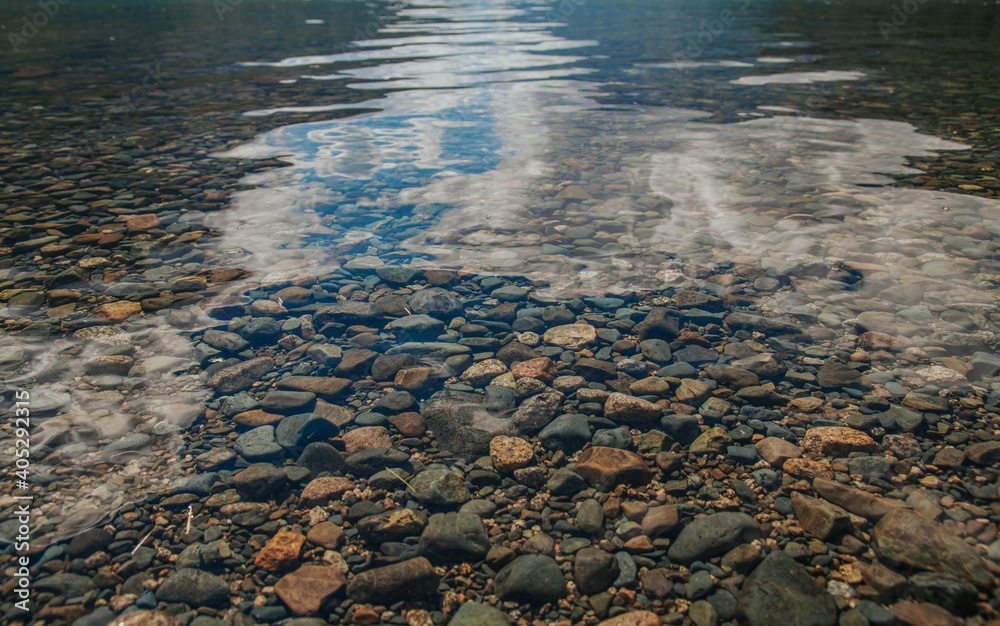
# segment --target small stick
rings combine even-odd
[[[137,544],[133,549],[130,554],[134,555],[135,552],[141,547],[148,537],[152,534],[153,530],[150,530]]]
[[[405,479],[392,469],[387,467],[386,470],[388,471],[398,478],[402,482],[415,494],[418,493]]]
[[[193,514],[193,504],[189,504],[188,514],[186,528],[186,535],[190,534],[192,520]]]

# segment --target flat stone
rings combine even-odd
[[[500,599],[539,604],[556,601],[566,595],[566,585],[561,569],[553,558],[539,554],[527,554],[518,557],[499,571],[495,578],[494,586],[495,592]]]
[[[733,441],[724,428],[716,426],[701,433],[690,445],[689,449],[692,454],[718,454],[723,452]]]
[[[900,508],[889,513],[880,520],[873,531],[873,546],[879,557],[891,562],[901,563],[916,568],[952,575],[983,588],[992,586],[994,582],[979,557],[965,542],[951,534],[940,525],[915,511]]]
[[[975,465],[984,466],[992,466],[1000,463],[1000,441],[989,441],[974,444],[967,447],[964,452],[968,460]]]
[[[680,518],[680,513],[676,506],[667,504],[649,508],[643,517],[641,523],[642,532],[646,536],[653,539],[669,533],[679,524]]]
[[[792,492],[791,501],[800,524],[805,530],[821,540],[825,540],[832,535],[842,532],[850,526],[850,516],[847,511],[838,506],[817,498],[813,498],[797,492]]]
[[[877,444],[871,437],[860,431],[846,427],[816,427],[808,430],[802,441],[803,448],[826,456],[845,457],[852,452],[871,452],[877,450]]]
[[[487,359],[473,364],[462,373],[460,379],[467,382],[476,387],[481,387],[487,385],[491,380],[508,372],[508,367],[501,361],[497,359]]]
[[[808,624],[816,626],[834,626],[837,622],[837,605],[833,598],[809,573],[805,568],[798,564],[782,550],[777,550],[768,555],[747,579],[738,600],[736,612],[742,623],[751,626],[773,626],[777,624]]]
[[[446,562],[461,561],[476,562],[486,555],[490,547],[489,537],[481,518],[474,514],[452,512],[448,513],[438,513],[431,516],[427,525],[420,536],[419,543],[420,553],[436,562]]]
[[[296,533],[281,531],[272,537],[257,555],[254,562],[256,566],[271,572],[278,572],[292,566],[299,559],[302,548],[306,540],[305,536]]]
[[[134,315],[140,314],[142,311],[141,303],[128,301],[119,301],[101,305],[95,308],[93,312],[95,316],[113,322],[121,322]]]
[[[595,327],[585,324],[580,324],[578,323],[558,326],[548,329],[543,335],[542,339],[547,343],[554,344],[569,350],[579,350],[591,345],[597,341],[597,335]]]
[[[574,470],[596,488],[607,491],[619,484],[646,485],[652,478],[652,472],[641,457],[631,452],[614,448],[598,446],[593,446],[581,454]]]
[[[156,599],[162,602],[181,603],[197,607],[205,606],[224,607],[229,606],[229,585],[219,577],[207,572],[191,568],[181,568],[167,578],[156,590]]]
[[[624,613],[614,617],[601,621],[597,626],[660,626],[662,623],[660,616],[650,611],[642,610],[637,610]]]
[[[530,442],[520,438],[500,435],[494,438],[490,443],[489,454],[497,471],[508,473],[529,465],[535,457]]]
[[[642,423],[658,420],[663,414],[663,409],[658,405],[636,397],[617,392],[609,395],[604,406],[604,411],[607,418],[617,422]]]
[[[759,526],[753,518],[744,513],[722,512],[712,514],[696,519],[684,526],[674,543],[670,546],[668,554],[671,559],[687,562],[709,558],[723,554],[736,547],[762,537]]]
[[[300,506],[307,507],[321,506],[341,497],[345,493],[355,488],[354,482],[347,478],[341,477],[319,477],[312,480],[302,491],[299,497]]]
[[[264,374],[274,368],[275,362],[271,357],[259,357],[248,361],[239,363],[221,370],[210,378],[207,384],[221,394],[231,394],[247,388],[262,378]]]
[[[587,595],[591,595],[605,591],[613,584],[619,574],[619,566],[614,555],[598,548],[588,548],[580,549],[574,556],[573,579],[580,592]]]
[[[471,497],[470,493],[461,477],[446,469],[427,469],[417,474],[414,478],[410,480],[410,484],[418,500],[428,504],[447,506],[458,506],[468,501]]]
[[[767,437],[755,443],[755,448],[758,454],[773,467],[781,468],[784,463],[788,459],[801,457],[804,451],[801,447],[795,445],[783,439],[775,437]]]
[[[334,566],[304,565],[295,571],[285,575],[274,584],[274,591],[294,615],[301,616],[316,615],[329,599],[337,593],[346,583],[344,573]]]
[[[440,579],[429,561],[424,556],[389,565],[368,570],[357,574],[347,587],[347,595],[356,602],[365,603],[393,603],[403,600],[415,600],[436,593]]]
[[[275,382],[278,389],[312,393],[318,396],[327,397],[333,397],[339,395],[352,384],[351,380],[343,378],[329,377],[295,376],[287,376]]]
[[[501,610],[497,608],[475,602],[464,602],[448,623],[448,626],[509,626],[513,622],[508,615]]]

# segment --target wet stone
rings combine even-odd
[[[566,585],[561,570],[555,560],[550,557],[538,554],[521,555],[499,571],[495,579],[496,594],[503,599],[539,604],[554,601],[566,595]]]
[[[814,624],[822,626],[834,626],[837,622],[837,606],[832,596],[801,566],[781,551],[774,551],[749,576],[739,597],[736,614],[749,625],[798,624]]]

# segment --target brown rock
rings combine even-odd
[[[652,479],[652,473],[642,458],[634,453],[620,449],[598,446],[594,446],[581,453],[575,471],[593,486],[602,490],[607,490],[618,484],[646,485]]]
[[[656,455],[655,463],[665,474],[671,472],[681,466],[684,458],[682,454],[671,452],[661,452]]]
[[[895,597],[904,590],[908,583],[907,579],[903,576],[897,573],[880,563],[876,562],[870,566],[862,568],[862,575],[864,582],[880,593],[887,597]]]
[[[341,477],[320,477],[312,480],[303,490],[299,498],[300,506],[309,507],[326,504],[332,500],[338,498],[348,491],[354,489],[355,485],[351,480]]]
[[[285,531],[280,531],[269,540],[255,559],[255,565],[271,572],[277,572],[292,566],[300,557],[301,549],[307,538],[299,534]]]
[[[755,448],[758,454],[773,467],[778,468],[782,467],[785,461],[789,459],[801,457],[803,452],[802,448],[782,439],[775,437],[767,437],[755,443]]]
[[[133,315],[141,313],[142,308],[140,303],[127,301],[119,301],[101,305],[94,309],[94,315],[112,322],[121,322]]]
[[[160,222],[156,214],[144,214],[131,217],[126,220],[126,229],[131,232],[139,232],[146,231],[160,227]]]
[[[297,570],[282,577],[274,586],[275,593],[296,616],[315,615],[333,595],[343,587],[346,581],[343,573],[333,566],[304,565]]]
[[[732,444],[733,441],[724,428],[717,426],[703,432],[690,444],[689,451],[693,454],[717,454],[722,452],[728,445]]]
[[[664,568],[659,568],[651,570],[647,570],[640,574],[640,580],[643,591],[646,595],[658,600],[662,600],[672,592],[672,583],[667,579]]]
[[[989,441],[970,445],[965,450],[966,458],[973,464],[981,466],[990,466],[1000,463],[1000,441]]]
[[[288,376],[278,380],[276,384],[278,389],[312,392],[320,396],[330,397],[337,396],[351,385],[352,381],[343,378],[327,377],[293,376]]]
[[[232,421],[239,425],[250,427],[256,427],[271,424],[275,424],[285,418],[284,415],[268,413],[260,409],[243,412],[233,416]]]
[[[825,400],[811,396],[796,398],[791,400],[789,404],[798,411],[804,413],[810,413],[814,411],[824,404]]]
[[[933,604],[904,601],[893,604],[889,608],[890,612],[901,622],[909,626],[960,626],[965,622],[955,617],[942,607]]]
[[[663,414],[663,407],[640,398],[616,392],[609,395],[604,406],[605,417],[617,422],[644,423],[659,419]]]
[[[339,405],[329,403],[321,399],[317,399],[313,412],[319,415],[325,419],[335,424],[342,429],[354,419],[353,413],[348,409]]]
[[[349,456],[358,452],[377,447],[392,447],[392,442],[391,437],[387,429],[382,426],[367,426],[358,428],[346,432],[340,437],[345,445],[345,455]]]
[[[510,369],[516,380],[517,379],[526,377],[540,380],[547,383],[551,383],[560,374],[553,361],[547,357],[540,357],[525,361],[514,363]]]
[[[597,338],[596,329],[588,324],[578,323],[558,326],[548,329],[543,335],[542,339],[547,343],[553,344],[573,351],[582,349],[596,342]]]
[[[387,420],[405,437],[422,437],[426,431],[426,426],[425,421],[419,413],[411,412],[406,412],[390,416]]]
[[[107,626],[180,626],[181,622],[177,618],[170,614],[162,611],[154,610],[144,610],[130,613],[126,616],[113,619]]]
[[[793,458],[785,461],[781,466],[783,470],[793,476],[801,478],[814,479],[818,477],[833,478],[833,471],[829,463],[802,458]]]
[[[336,550],[344,541],[345,537],[343,529],[332,522],[324,521],[311,528],[307,533],[306,538],[312,544],[328,549]]]
[[[673,505],[667,504],[650,508],[642,518],[641,527],[643,534],[651,538],[656,538],[672,531],[679,524],[680,516],[678,509]]]
[[[528,466],[532,461],[534,457],[532,445],[527,441],[517,437],[510,437],[501,435],[491,439],[489,453],[494,465],[498,471],[508,473]]]
[[[469,383],[475,387],[481,387],[487,385],[491,380],[508,372],[507,366],[501,361],[497,359],[486,359],[472,365],[463,372],[460,379]]]
[[[813,486],[817,493],[829,502],[836,504],[850,512],[874,521],[879,520],[891,511],[908,507],[904,502],[887,498],[882,498],[866,492],[840,483],[834,480],[824,477],[817,477],[813,482]]]
[[[863,432],[847,427],[816,427],[808,430],[802,441],[803,447],[808,450],[817,452],[826,456],[843,457],[847,456],[852,452],[870,452],[877,449],[877,443]]]
[[[671,384],[666,380],[658,376],[649,376],[633,383],[629,386],[629,390],[632,394],[639,395],[651,395],[665,397],[669,397],[671,390]]]
[[[395,375],[394,381],[394,385],[402,389],[413,391],[421,389],[425,387],[428,381],[433,375],[434,369],[427,367],[418,367],[414,368],[407,368],[399,370]]]
[[[660,626],[662,622],[659,616],[652,612],[644,610],[639,610],[621,614],[615,617],[600,622],[597,626]]]
[[[979,557],[965,542],[948,532],[942,526],[913,510],[899,509],[886,514],[878,523],[873,532],[873,547],[878,555],[888,561],[905,564],[917,568],[952,575],[982,587],[989,587],[994,583]]]
[[[866,331],[860,335],[857,341],[857,345],[861,348],[868,350],[887,350],[899,347],[898,343],[893,336],[887,333],[876,331]]]
[[[347,594],[352,600],[363,603],[374,602],[394,603],[402,600],[417,599],[437,592],[439,578],[430,562],[424,556],[398,563],[361,572],[348,585]]]
[[[358,521],[356,526],[360,535],[370,542],[377,543],[399,540],[409,536],[417,536],[421,534],[426,524],[425,520],[413,510],[405,508],[400,508],[369,516]]]
[[[800,524],[805,530],[821,540],[825,540],[832,535],[842,532],[850,526],[850,516],[847,511],[838,506],[817,498],[810,497],[798,492],[792,492],[791,497],[792,504]]]
[[[273,368],[275,363],[271,357],[259,357],[254,359],[233,365],[222,370],[213,375],[206,384],[222,394],[231,394],[250,387],[253,383],[259,381],[262,376]]]

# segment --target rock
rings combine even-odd
[[[640,423],[649,422],[659,419],[663,414],[663,409],[658,405],[636,397],[617,392],[609,395],[604,407],[605,417],[617,422]]]
[[[699,426],[699,420],[697,416],[687,415],[665,415],[661,421],[661,426],[666,434],[675,441],[683,445],[687,445],[694,441],[701,433]]]
[[[780,468],[784,463],[788,459],[801,457],[804,449],[782,439],[775,437],[767,437],[755,443],[755,448],[758,454],[772,467]]]
[[[846,427],[815,427],[808,430],[802,441],[803,447],[807,450],[813,451],[825,456],[846,457],[852,452],[871,452],[877,450],[877,444],[871,437],[860,431]]]
[[[878,523],[873,532],[873,546],[879,557],[891,562],[901,563],[915,568],[952,575],[983,588],[993,585],[993,581],[977,554],[963,541],[946,531],[942,526],[913,510],[899,509],[886,514]]]
[[[842,508],[819,499],[804,495],[798,492],[792,492],[791,501],[800,524],[805,530],[821,540],[825,540],[832,535],[842,532],[850,526],[850,515]]]
[[[716,426],[700,434],[690,445],[689,451],[693,454],[718,454],[723,452],[733,441],[724,428]]]
[[[319,477],[312,480],[302,491],[299,497],[300,506],[308,507],[321,506],[341,497],[347,492],[355,488],[354,482],[347,478],[341,477]]]
[[[573,573],[573,579],[580,592],[586,595],[590,595],[607,590],[617,578],[619,571],[617,560],[613,555],[598,548],[583,548],[575,554]]]
[[[490,441],[497,435],[513,435],[517,434],[512,421],[491,413],[484,405],[483,395],[446,390],[436,393],[423,403],[421,413],[429,427],[433,430],[440,445],[449,450],[464,453],[487,453]]]
[[[231,394],[247,388],[262,378],[264,374],[274,368],[275,362],[271,357],[260,357],[225,368],[213,375],[206,384],[221,394]]]
[[[659,339],[668,342],[673,341],[679,334],[679,329],[678,322],[665,308],[659,307],[654,307],[647,314],[643,321],[635,325],[633,332],[639,337],[640,341],[645,341],[649,339]]]
[[[760,380],[758,376],[752,372],[732,365],[712,365],[705,368],[705,372],[714,380],[721,385],[734,390],[738,390],[745,387],[756,386],[760,385]]]
[[[249,342],[242,338],[238,334],[214,329],[205,330],[201,340],[214,348],[227,352],[237,353],[245,349],[249,346]]]
[[[979,466],[994,466],[1000,463],[1000,441],[989,441],[974,444],[967,447],[964,452],[967,459],[972,463]]]
[[[638,610],[624,613],[609,619],[601,621],[597,626],[660,626],[662,623],[660,617],[656,614],[650,611],[642,610]]]
[[[324,472],[336,473],[342,471],[346,468],[346,463],[342,454],[327,442],[314,442],[305,446],[302,452],[296,461],[296,465],[307,468],[314,476]]]
[[[362,518],[356,524],[359,534],[367,540],[373,543],[381,543],[387,541],[397,541],[408,537],[419,536],[427,524],[426,520],[411,509],[401,508],[387,511]]]
[[[447,626],[509,626],[513,623],[506,613],[497,608],[475,602],[464,602],[449,622]]]
[[[392,447],[392,440],[388,430],[382,426],[366,426],[353,429],[343,434],[341,438],[344,444],[346,454],[349,456],[362,451],[378,447]]]
[[[802,327],[793,322],[770,316],[765,316],[741,312],[736,312],[728,315],[724,320],[726,325],[733,330],[743,330],[760,332],[768,336],[779,335],[798,335],[804,333]]]
[[[603,507],[597,500],[590,498],[582,502],[577,512],[576,523],[577,527],[583,532],[592,536],[603,535],[605,516]]]
[[[181,622],[177,618],[170,614],[162,611],[154,610],[139,610],[111,620],[103,620],[96,626],[181,626]],[[85,623],[78,619],[72,626],[81,626]],[[89,626],[90,622],[85,622]],[[97,611],[91,615],[95,615]]]
[[[816,626],[834,626],[837,622],[837,606],[832,596],[810,574],[783,551],[779,550],[771,553],[747,578],[737,604],[737,615],[746,626],[773,626],[777,624],[808,624]]]
[[[961,626],[963,621],[953,616],[946,610],[934,604],[904,601],[893,604],[889,608],[890,612],[901,622],[909,626]]]
[[[668,534],[678,525],[680,518],[679,510],[673,505],[666,504],[649,508],[642,518],[641,525],[642,533],[646,536],[652,539]]]
[[[193,607],[210,606],[223,608],[229,606],[229,585],[219,577],[207,572],[191,568],[181,568],[167,578],[156,590],[156,599],[161,602],[186,604]]]
[[[491,441],[489,454],[497,471],[508,473],[529,465],[535,457],[531,444],[524,439],[513,437],[508,437],[501,435]]]
[[[559,371],[551,359],[547,357],[542,357],[514,363],[511,368],[511,371],[515,379],[526,378],[531,378],[550,383],[556,379],[559,375]]]
[[[771,353],[763,353],[732,362],[732,367],[746,370],[763,379],[777,379],[783,376],[787,369],[780,359]]]
[[[421,554],[436,562],[443,561],[460,561],[477,562],[486,555],[490,547],[489,537],[480,517],[473,514],[451,512],[432,515],[419,540],[419,548]]]
[[[291,567],[299,558],[306,539],[303,535],[282,530],[272,537],[256,557],[254,563],[258,567],[274,573]]]
[[[447,506],[458,506],[468,501],[471,496],[462,479],[452,471],[445,469],[427,469],[417,474],[414,478],[410,480],[410,484],[418,500],[427,504]]]
[[[487,385],[491,380],[508,372],[507,366],[501,361],[497,359],[486,359],[486,360],[475,363],[465,370],[460,377],[461,380],[468,382],[473,386],[480,387]]]
[[[542,337],[543,341],[555,345],[574,351],[583,349],[597,341],[597,335],[596,330],[592,325],[576,323],[566,325],[556,326],[547,330]]]
[[[652,472],[641,457],[631,452],[614,448],[598,446],[594,446],[582,452],[574,470],[596,488],[607,491],[619,484],[646,485],[652,479]]]
[[[674,543],[670,546],[668,554],[671,559],[688,562],[709,558],[723,554],[740,545],[762,537],[760,529],[755,520],[745,513],[722,512],[712,514],[696,519],[684,526]]]
[[[321,397],[330,398],[337,396],[347,389],[352,383],[350,379],[331,377],[297,376],[285,376],[277,381],[276,386],[280,389],[311,393]]]
[[[640,352],[650,361],[660,364],[667,364],[671,362],[672,354],[668,343],[660,339],[647,339],[639,343]]]
[[[549,423],[554,416],[560,409],[564,397],[561,393],[554,391],[546,391],[532,396],[524,400],[512,416],[511,420],[519,433],[528,433],[540,430]]]
[[[537,604],[553,602],[566,595],[566,586],[561,569],[553,558],[539,554],[526,554],[518,557],[499,571],[495,578],[494,586],[495,592],[501,599]]]
[[[975,605],[978,593],[976,587],[951,575],[928,572],[922,572],[911,576],[909,581],[913,596],[916,600],[937,605],[952,613],[967,616],[975,612]]]
[[[1000,356],[987,352],[978,351],[973,353],[969,360],[969,364],[972,368],[967,376],[969,380],[978,380],[986,376],[996,376],[1000,369]]]
[[[287,483],[287,474],[270,463],[256,463],[233,475],[234,487],[241,493],[253,498],[267,495],[275,492]]]
[[[325,325],[332,322],[348,325],[359,324],[368,325],[377,324],[384,319],[382,312],[372,303],[353,300],[345,300],[318,309],[313,315],[313,323],[317,329],[321,329]]]
[[[394,603],[401,600],[414,600],[436,593],[440,579],[429,561],[424,556],[361,572],[356,575],[347,587],[347,595],[356,602],[365,603]]]
[[[447,321],[463,314],[464,308],[461,302],[452,294],[446,290],[438,287],[432,287],[417,291],[408,298],[408,304],[415,314],[423,314]]]
[[[849,387],[854,386],[861,380],[861,373],[855,369],[845,364],[832,360],[828,360],[820,369],[817,375],[817,379],[821,387],[825,389],[838,389],[842,387]]]
[[[237,438],[234,446],[239,455],[251,463],[279,459],[284,449],[277,443],[275,435],[275,427],[265,424],[244,433]]]
[[[68,547],[67,554],[72,558],[85,558],[96,552],[104,550],[113,541],[114,536],[111,532],[104,528],[92,528],[84,531],[73,538]]]
[[[583,415],[573,414],[565,414],[558,417],[542,429],[538,436],[544,447],[549,450],[562,450],[568,453],[581,449],[591,438],[591,434],[589,424]]]
[[[115,323],[121,322],[134,315],[140,314],[142,311],[141,303],[128,301],[119,301],[101,305],[95,308],[93,312],[95,316]]]
[[[375,447],[350,455],[345,461],[349,469],[356,474],[368,476],[384,470],[388,467],[398,468],[408,473],[413,471],[409,455],[402,451],[389,447]]]
[[[330,566],[304,565],[298,569],[284,576],[274,584],[274,591],[290,610],[297,616],[316,615],[330,598],[338,592],[346,583],[344,575],[338,568]]]
[[[345,540],[345,535],[343,529],[339,526],[329,521],[324,521],[309,529],[306,536],[307,541],[311,544],[327,549],[336,550]]]
[[[433,340],[445,330],[444,322],[428,315],[408,315],[392,321],[389,326],[395,333],[400,342]]]
[[[298,453],[307,445],[314,442],[322,442],[335,436],[340,432],[340,428],[334,423],[314,413],[303,413],[284,418],[275,429],[275,437],[278,444],[290,452]]]

